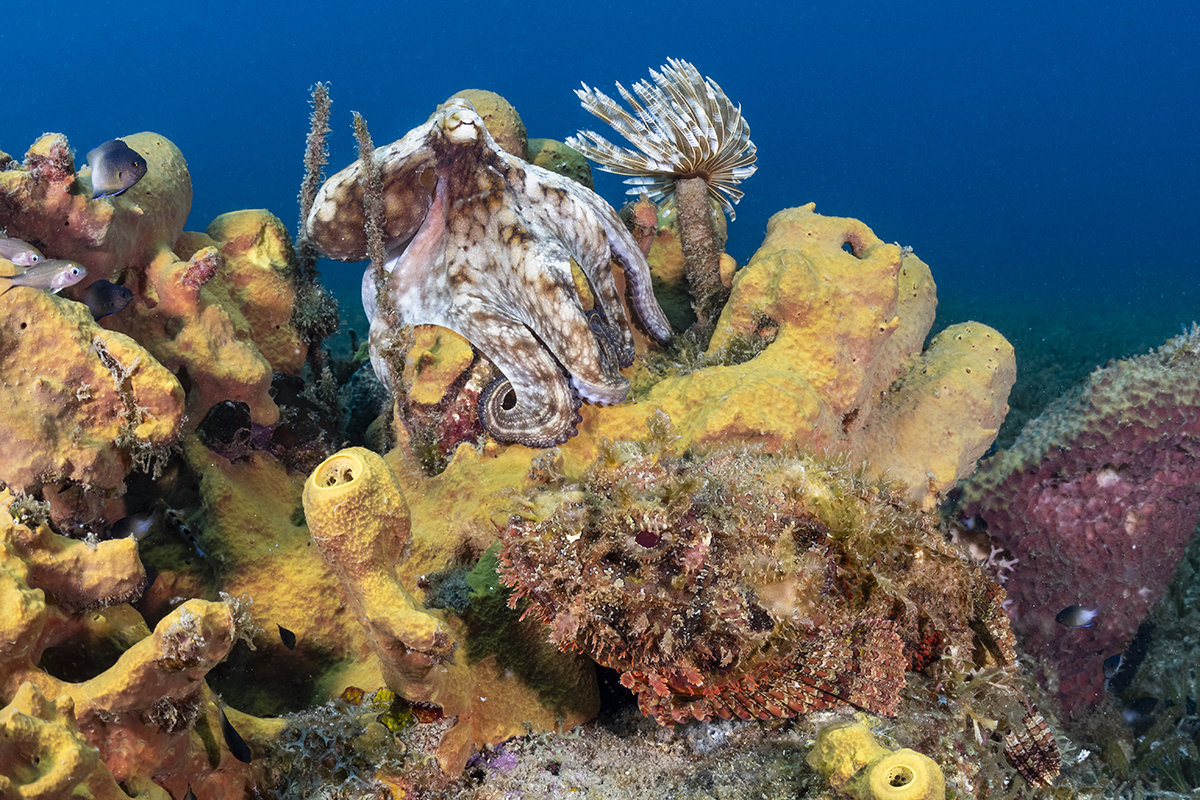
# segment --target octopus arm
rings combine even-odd
[[[596,213],[607,234],[612,257],[624,271],[631,303],[642,324],[654,339],[661,344],[666,344],[672,337],[671,327],[653,292],[649,266],[637,243],[612,209],[600,200]]]

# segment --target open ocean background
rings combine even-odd
[[[355,159],[350,111],[364,113],[377,146],[398,139],[456,90],[479,87],[501,93],[517,107],[531,136],[563,139],[580,128],[607,129],[580,107],[572,91],[583,81],[612,95],[615,80],[629,86],[672,57],[690,60],[744,108],[760,160],[730,230],[729,253],[745,264],[760,242],[772,212],[814,200],[820,213],[861,218],[883,239],[911,246],[932,268],[942,302],[935,330],[969,317],[998,327],[1017,347],[1020,375],[1013,406],[1037,405],[1103,361],[1154,347],[1200,316],[1200,4],[1193,2],[939,2],[737,3],[354,3],[35,3],[9,0],[0,29],[6,91],[0,106],[0,148],[18,157],[45,130],[67,134],[81,166],[89,149],[110,138],[150,129],[171,138],[187,156],[196,193],[188,228],[203,230],[218,213],[264,206],[295,227],[311,85],[330,82],[334,116],[329,175]],[[358,267],[321,262],[326,282],[339,296],[349,324],[361,318]],[[625,200],[619,179],[597,171],[597,190],[617,207]]]

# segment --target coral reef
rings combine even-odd
[[[922,345],[933,321],[937,298],[928,267],[908,250],[881,242],[861,221],[818,215],[811,204],[777,213],[768,226],[767,238],[750,262],[734,275],[732,292],[707,349],[684,363],[659,358],[633,373],[632,403],[607,408],[583,407],[579,437],[562,449],[577,470],[597,456],[600,439],[642,437],[647,416],[659,408],[673,421],[681,450],[699,443],[742,442],[778,449],[794,444],[812,450],[850,453],[876,475],[901,483],[908,498],[931,506],[973,468],[972,458],[993,442],[1015,371],[1013,350],[999,333],[976,322],[939,336],[938,347],[922,354]],[[927,419],[932,427],[907,424],[909,419]]]
[[[393,567],[410,544],[408,508],[392,470],[377,454],[359,447],[341,451],[317,467],[305,486],[305,511],[315,543],[336,574],[367,634],[389,688],[409,701],[435,706],[439,717],[454,718],[435,749],[445,774],[457,775],[478,746],[497,743],[530,730],[549,730],[578,724],[594,715],[598,704],[591,670],[576,657],[549,654],[542,659],[542,676],[558,687],[552,702],[545,689],[529,684],[523,670],[500,659],[518,657],[506,648],[481,647],[480,636],[493,636],[502,628],[493,617],[483,625],[476,610],[476,623],[465,627],[442,612],[425,608],[400,584]],[[508,631],[507,641],[526,640],[525,660],[538,649],[537,638]],[[494,584],[494,567],[486,570]],[[476,582],[476,594],[485,588]]]
[[[147,157],[147,174],[122,194],[92,200],[63,135],[43,136],[20,165],[0,153],[0,228],[133,293],[129,307],[96,323],[80,303],[85,284],[55,297],[21,286],[0,300],[6,474],[0,500],[0,679],[0,723],[23,743],[0,747],[1,773],[23,791],[41,774],[57,796],[234,797],[500,792],[516,774],[550,794],[606,784],[580,762],[635,764],[616,782],[631,795],[673,783],[694,794],[705,780],[730,797],[825,786],[800,758],[816,724],[856,706],[895,716],[896,738],[937,757],[960,789],[985,772],[967,761],[988,754],[988,787],[1018,785],[1004,752],[1032,785],[1046,785],[1057,768],[1055,742],[1023,690],[997,587],[945,542],[929,510],[994,437],[1012,374],[1011,351],[995,331],[974,323],[944,331],[922,352],[936,300],[928,268],[907,249],[883,243],[858,221],[820,217],[810,206],[777,214],[763,247],[744,270],[720,252],[725,220],[709,192],[733,199],[751,145],[739,112],[720,94],[701,116],[716,124],[713,172],[679,188],[713,238],[706,259],[710,344],[690,335],[671,346],[643,254],[658,260],[657,284],[682,286],[688,225],[669,226],[684,210],[642,203],[633,235],[607,205],[575,183],[515,158],[526,140],[515,111],[491,94],[453,100],[400,142],[375,150],[360,117],[362,160],[325,184],[332,207],[319,200],[329,94],[317,85],[302,194],[304,230],[295,250],[280,220],[262,210],[220,215],[203,233],[183,231],[192,191],[183,154],[154,133],[122,138]],[[383,382],[353,373],[368,349],[343,363],[318,346],[337,317],[317,279],[314,248],[378,263],[363,283],[383,322]],[[596,661],[617,669],[650,718],[620,713],[575,732],[600,706]],[[435,272],[448,281],[433,287],[477,326],[457,333],[411,312],[429,298],[404,296]],[[360,437],[398,445],[385,456],[343,447],[345,410]],[[562,164],[570,148],[546,144],[528,157]],[[604,689],[633,706],[611,672],[600,670]],[[720,89],[693,75],[693,101]],[[683,752],[707,758],[704,774],[691,771]],[[395,392],[395,410],[380,409],[383,385]],[[546,416],[520,419],[531,396]],[[750,755],[725,762],[723,743]]]
[[[183,229],[191,205],[192,187],[185,160],[173,143],[161,136],[149,132],[120,137],[147,160],[148,172],[139,182],[119,196],[94,200],[80,187],[68,141],[62,134],[47,134],[31,146],[22,165],[9,165],[0,175],[0,226],[11,236],[38,246],[48,257],[75,260],[88,268],[89,278],[116,280],[130,265],[139,269],[169,253]]]
[[[27,682],[21,685],[9,704],[0,711],[0,788],[0,796],[33,800],[51,800],[78,795],[81,790],[97,800],[125,800],[129,798],[101,762],[97,751],[80,733],[74,719],[74,705],[70,696],[61,696],[57,702],[48,701],[35,685]],[[166,794],[160,790],[149,795],[157,800],[165,800]]]
[[[945,780],[941,768],[929,757],[907,748],[893,751],[879,745],[869,728],[858,723],[834,725],[822,729],[807,759],[810,764],[829,779],[832,786],[841,793],[862,800],[945,800]]]
[[[933,521],[884,487],[871,484],[842,463],[720,446],[680,454],[672,449],[674,432],[660,411],[646,442],[609,442],[579,483],[543,464],[539,480],[501,535],[501,578],[515,590],[511,603],[546,622],[551,640],[561,648],[581,651],[622,673],[621,682],[636,693],[642,711],[664,723],[715,718],[770,719],[850,704],[882,715],[896,712],[908,668],[921,669],[946,653],[1015,670],[1012,638],[1001,605],[1004,591],[943,541]],[[1040,715],[1031,709],[1016,729],[1002,732],[1015,765],[1033,785],[1047,785],[1059,771],[1054,740],[1039,736]]]
[[[228,399],[247,402],[258,424],[274,424],[279,412],[268,393],[272,370],[295,371],[304,360],[306,346],[289,321],[292,311],[293,254],[290,240],[277,219],[265,212],[240,212],[229,220],[218,220],[208,236],[182,231],[193,196],[184,155],[168,140],[152,132],[121,137],[147,160],[148,172],[137,184],[118,196],[92,200],[80,191],[67,140],[59,134],[47,135],[31,147],[23,165],[0,172],[0,225],[10,235],[35,244],[50,257],[73,259],[87,267],[89,279],[110,279],[134,291],[134,300],[123,313],[104,319],[104,326],[127,334],[182,380],[188,393],[187,416],[198,421],[212,404]],[[63,292],[69,298],[83,297],[84,284]]]
[[[286,229],[276,217],[265,211],[245,211],[219,216],[205,234],[189,233],[180,237],[176,246],[186,260],[176,259],[174,251],[146,266],[145,283],[131,307],[110,324],[144,343],[158,361],[188,380],[188,414],[198,422],[212,405],[227,400],[246,402],[256,423],[269,426],[278,420],[279,410],[269,391],[274,371],[298,372],[305,360],[307,345],[292,323],[293,296],[293,251]]]
[[[1194,327],[1149,354],[1115,363],[1094,372],[1085,383],[1058,399],[1024,429],[1012,447],[983,461],[962,492],[962,512],[984,519],[989,534],[1018,561],[1008,582],[1015,628],[1031,652],[1046,660],[1050,679],[1068,713],[1079,713],[1099,700],[1104,684],[1103,660],[1124,651],[1139,626],[1162,596],[1180,556],[1195,532],[1200,511],[1200,331]],[[1057,613],[1072,604],[1100,610],[1094,625],[1066,630],[1054,620]]]
[[[55,487],[46,493],[56,504],[56,516],[67,516],[72,512],[58,510],[73,503],[95,504],[122,491],[124,479],[136,462],[144,466],[152,450],[171,444],[183,424],[184,392],[173,374],[156,362],[145,349],[126,336],[100,328],[85,305],[36,290],[23,288],[0,295],[0,405],[4,410],[0,423],[0,441],[6,456],[0,464],[0,481],[17,491],[36,492],[44,487]],[[76,492],[60,498],[58,490],[76,484],[88,486],[89,499]]]
[[[3,600],[5,645],[0,655],[0,699],[43,721],[37,732],[15,728],[12,735],[37,739],[17,752],[29,761],[13,773],[18,775],[43,755],[51,766],[52,748],[65,747],[79,755],[64,757],[80,766],[69,775],[54,779],[106,793],[104,773],[121,782],[139,783],[156,774],[176,776],[168,784],[180,793],[187,782],[211,782],[215,790],[242,792],[250,773],[226,752],[211,759],[195,724],[209,698],[203,677],[224,658],[238,636],[240,621],[228,603],[188,600],[150,630],[140,616],[125,603],[138,598],[147,579],[132,538],[101,542],[92,546],[54,534],[45,523],[29,526],[13,519],[11,492],[0,492],[0,596]],[[87,766],[94,757],[76,744],[81,732],[104,766]],[[92,663],[115,646],[120,656],[111,663]],[[58,664],[57,670],[70,672],[70,680],[41,669],[43,663]],[[48,658],[56,650],[64,656]]]

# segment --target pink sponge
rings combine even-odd
[[[1166,343],[1155,352],[1097,369],[1082,386],[1059,398],[1025,428],[1012,448],[985,460],[965,486],[962,502],[965,513],[983,518],[990,534],[1019,560],[1007,584],[1014,628],[1028,650],[1041,658],[1068,714],[1085,709],[1099,699],[1104,683],[1102,661],[1123,651],[1163,594],[1200,517],[1200,326]],[[1055,617],[1072,604],[1100,611],[1091,627],[1066,628]]]

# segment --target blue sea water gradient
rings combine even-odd
[[[320,79],[333,85],[332,172],[355,158],[350,111],[365,114],[377,145],[399,138],[457,89],[497,90],[517,106],[531,135],[562,139],[582,127],[603,126],[581,109],[572,91],[583,81],[610,92],[618,79],[627,86],[670,57],[689,59],[742,106],[760,157],[730,233],[729,251],[743,264],[755,251],[773,211],[815,200],[820,213],[860,217],[883,239],[911,246],[933,269],[944,307],[996,324],[1002,307],[1113,317],[1112,325],[1146,326],[1150,341],[1160,341],[1200,314],[1198,247],[1200,200],[1200,6],[1193,2],[888,2],[857,0],[834,3],[410,3],[29,3],[8,3],[0,36],[6,64],[0,127],[0,149],[19,156],[45,130],[67,134],[81,164],[88,149],[111,137],[149,129],[171,138],[188,158],[196,194],[188,227],[203,230],[219,212],[265,206],[294,226],[311,85]],[[360,270],[329,263],[322,271],[353,307]],[[617,206],[624,200],[619,179],[598,174],[598,190]]]

